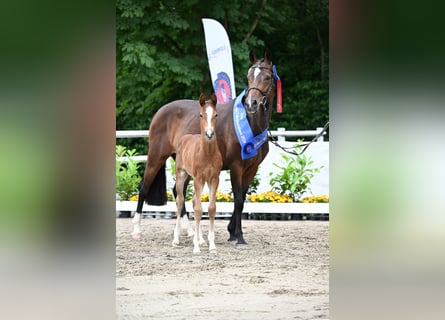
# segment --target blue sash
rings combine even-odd
[[[236,99],[233,109],[233,114],[235,131],[239,142],[241,147],[241,154],[242,160],[248,159],[257,155],[259,149],[267,140],[267,135],[268,127],[263,132],[256,136],[254,136],[249,124],[246,116],[246,112],[243,104],[242,99],[247,89],[245,89]]]

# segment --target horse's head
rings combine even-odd
[[[257,113],[259,110],[263,110],[267,115],[271,115],[271,107],[275,91],[275,83],[270,50],[266,50],[264,58],[260,60],[257,59],[253,51],[250,52],[249,57],[252,65],[248,71],[247,77],[248,81],[248,88],[244,97],[244,105],[248,113],[253,114]]]
[[[215,132],[217,112],[216,107],[217,99],[215,95],[216,94],[212,94],[211,99],[207,100],[205,96],[202,92],[199,98],[199,102],[201,107],[200,113],[201,123],[201,132],[204,132],[207,140],[211,140],[215,137]]]

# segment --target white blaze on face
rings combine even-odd
[[[211,125],[211,121],[213,114],[213,108],[209,106],[206,107],[207,125],[206,132],[208,136],[212,135],[213,131]]]
[[[254,81],[256,81],[256,79],[259,75],[261,73],[261,69],[258,67],[256,67],[254,71]]]

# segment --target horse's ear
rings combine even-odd
[[[212,92],[211,99],[213,104],[216,105],[217,103],[217,98],[215,94],[213,93]]]
[[[255,54],[253,50],[252,49],[249,53],[249,58],[251,62],[252,65],[255,64],[258,59],[257,59]]]
[[[271,53],[269,49],[267,47],[265,50],[265,60],[266,62],[270,62],[271,64],[272,60]]]
[[[199,97],[199,102],[202,107],[205,103],[205,96],[202,92]]]

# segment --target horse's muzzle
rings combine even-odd
[[[211,132],[207,131],[206,130],[205,135],[208,140],[210,140],[214,137],[214,133],[212,130]]]
[[[250,113],[251,114],[255,114],[258,110],[258,103],[256,99],[246,99],[245,104],[246,111]]]

